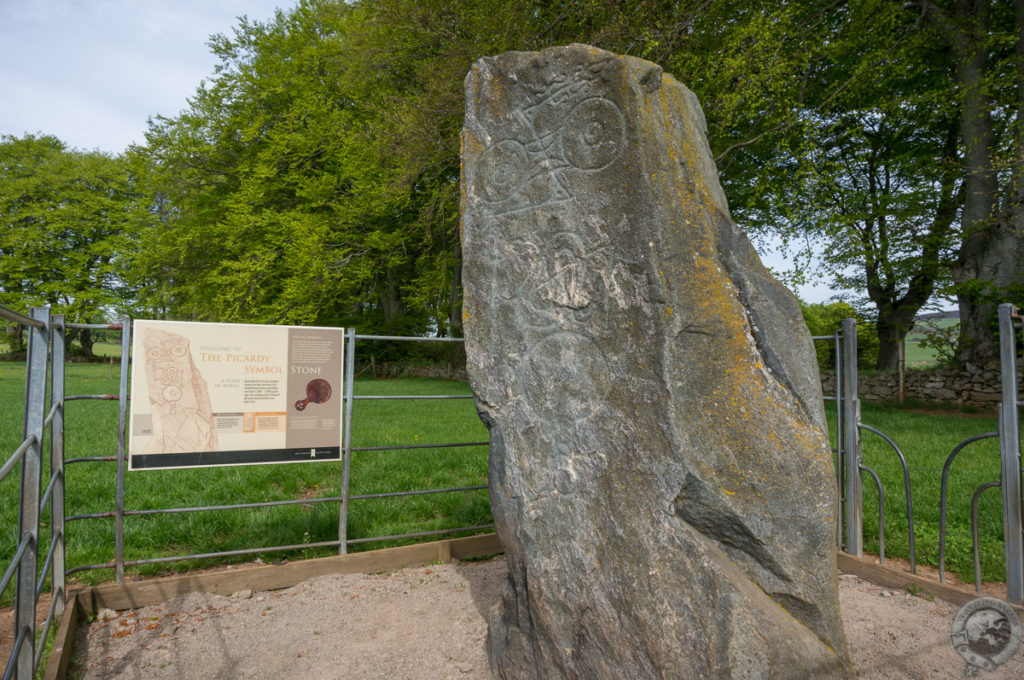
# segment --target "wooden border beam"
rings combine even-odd
[[[311,578],[333,574],[387,572],[457,559],[470,559],[503,553],[503,549],[494,533],[475,536],[292,562],[281,565],[248,566],[235,569],[201,574],[173,576],[120,584],[107,584],[70,592],[49,659],[44,680],[63,680],[70,662],[75,631],[79,622],[102,608],[121,610],[159,604],[177,596],[195,592],[229,595],[240,590],[266,591],[291,587]],[[859,558],[841,552],[837,555],[839,572],[855,575],[877,585],[901,590],[913,585],[956,607],[978,597],[972,590],[958,588],[923,577],[881,566],[867,559]],[[1023,621],[1024,607],[1011,605]]]
[[[838,567],[840,572],[855,575],[876,585],[903,590],[912,585],[924,592],[932,594],[937,598],[958,607],[962,606],[972,600],[983,596],[974,592],[973,588],[959,588],[928,578],[884,567],[864,558],[859,558],[840,552],[838,556]],[[1024,623],[1024,607],[1010,603],[1010,604]]]

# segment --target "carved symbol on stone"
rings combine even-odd
[[[552,254],[531,263],[529,271],[519,287],[518,294],[524,300],[529,316],[526,320],[533,325],[545,327],[586,321],[594,312],[596,306],[604,302],[598,279],[591,260],[595,253],[590,253],[580,238],[574,234],[564,232],[553,235],[546,250]],[[541,249],[532,244],[525,244],[520,250],[544,253]]]
[[[577,105],[573,110],[562,131],[562,154],[566,161],[575,167],[584,170],[599,170],[606,167],[621,155],[625,141],[625,126],[622,113],[614,102],[605,98],[590,98]]]
[[[520,390],[530,408],[541,417],[541,422],[565,422],[566,432],[572,432],[576,423],[589,415],[594,405],[606,396],[611,383],[607,359],[594,340],[584,335],[570,332],[556,332],[541,339],[530,348],[520,374]],[[553,382],[559,385],[559,390],[550,389]]]
[[[522,125],[516,137],[503,140],[486,149],[480,159],[473,182],[477,194],[489,205],[488,210],[495,215],[502,215],[522,210],[539,208],[573,198],[564,174],[569,171],[595,172],[605,169],[622,155],[626,142],[625,118],[619,105],[609,98],[590,96],[584,82],[573,80],[523,111]]]
[[[479,179],[479,190],[487,200],[495,202],[503,201],[515,193],[529,177],[529,164],[525,147],[515,140],[505,140],[488,149],[480,160]]]

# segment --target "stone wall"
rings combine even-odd
[[[905,398],[931,402],[943,402],[984,407],[993,407],[1002,400],[999,365],[983,368],[968,365],[965,369],[940,368],[929,370],[910,370],[906,372],[905,387]],[[859,374],[858,391],[861,400],[868,401],[898,400],[899,396],[899,380],[897,372],[887,373]],[[835,372],[822,372],[821,376],[823,392],[827,395],[834,394],[836,389]],[[1018,386],[1024,385],[1024,362],[1018,362]]]

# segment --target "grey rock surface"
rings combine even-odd
[[[488,649],[493,672],[499,678],[844,678],[850,673],[838,606],[834,544],[836,493],[813,347],[794,297],[771,277],[731,219],[706,140],[704,117],[694,94],[654,64],[577,44],[536,53],[515,52],[478,60],[467,77],[463,157],[464,314],[468,372],[481,416],[491,429],[490,492],[494,518],[508,558],[509,576],[500,614],[489,626]]]

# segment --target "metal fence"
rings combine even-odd
[[[63,316],[50,316],[48,308],[35,308],[28,318],[0,306],[0,316],[27,328],[28,341],[22,442],[0,467],[0,484],[20,465],[20,492],[17,548],[0,581],[0,596],[14,583],[14,646],[5,666],[4,679],[28,680],[33,677],[49,630],[64,609],[65,589],[63,503],[64,498],[63,437],[64,385],[63,381],[64,329]],[[52,598],[46,617],[37,635],[36,607],[47,581],[51,581]],[[42,566],[40,564],[42,518],[48,509],[50,520],[50,536]],[[49,473],[44,492],[42,488],[47,438],[49,442]]]
[[[490,524],[381,536],[349,538],[348,517],[352,501],[487,489],[485,485],[396,491],[356,495],[350,494],[352,453],[488,446],[485,441],[379,446],[352,446],[353,404],[358,401],[417,399],[472,399],[471,395],[354,395],[357,342],[462,342],[458,339],[359,335],[349,328],[346,345],[341,477],[338,496],[227,505],[133,510],[126,508],[125,495],[127,403],[131,327],[129,318],[116,325],[66,324],[62,316],[50,314],[48,308],[33,308],[30,318],[0,306],[0,317],[24,326],[28,333],[23,441],[0,467],[0,484],[21,464],[18,546],[0,581],[0,596],[13,584],[15,589],[15,642],[4,672],[4,680],[33,678],[49,630],[63,611],[66,576],[82,570],[112,568],[119,583],[128,567],[184,560],[328,547],[344,553],[354,544],[492,529]],[[315,503],[338,503],[338,540],[129,560],[124,555],[125,518],[158,514],[237,510]],[[883,438],[902,461],[907,509],[911,569],[915,567],[913,512],[907,461],[897,444],[882,431],[862,423],[857,388],[857,348],[855,320],[849,318],[835,335],[813,338],[834,344],[837,367],[837,392],[825,398],[836,406],[836,470],[842,517],[836,542],[843,551],[859,557],[863,554],[863,472],[874,478],[879,497],[880,559],[884,561],[884,491],[876,472],[863,464],[861,434],[865,430]],[[976,502],[989,487],[1002,489],[1008,600],[1024,602],[1024,560],[1022,556],[1020,414],[1019,387],[1016,382],[1016,330],[1022,318],[1011,305],[1000,306],[1000,317],[1003,402],[1000,406],[998,431],[963,440],[950,454],[943,469],[940,529],[940,580],[944,571],[946,484],[952,462],[965,447],[984,438],[1000,438],[1001,479],[980,486],[973,497],[976,579],[978,575]],[[120,385],[118,395],[65,395],[64,373],[67,329],[116,329],[122,332]],[[64,404],[81,398],[118,402],[118,448],[115,455],[64,458]],[[64,471],[66,465],[116,463],[115,509],[64,517]],[[113,517],[115,524],[114,558],[108,563],[65,567],[65,523]],[[47,615],[37,631],[36,606],[48,580],[53,594]],[[45,555],[40,564],[42,519],[47,513],[50,521]]]
[[[1016,603],[1024,602],[1024,523],[1022,517],[1021,455],[1019,426],[1021,401],[1016,369],[1016,329],[1020,329],[1022,317],[1017,309],[1008,303],[999,306],[1002,401],[999,406],[998,430],[968,438],[959,443],[948,456],[943,467],[940,491],[939,581],[944,581],[948,477],[954,460],[967,446],[987,438],[999,438],[1001,479],[978,486],[972,498],[972,532],[976,589],[980,591],[980,574],[978,530],[978,501],[987,489],[1000,488],[1003,514],[1007,599]],[[868,473],[875,482],[878,495],[879,521],[879,560],[885,562],[884,518],[885,496],[879,475],[863,462],[861,433],[866,432],[881,437],[898,457],[902,466],[908,525],[908,543],[911,571],[916,573],[916,547],[910,477],[906,457],[895,441],[881,430],[861,422],[861,412],[857,389],[857,344],[855,319],[847,319],[835,336],[816,336],[814,340],[834,342],[836,355],[837,394],[825,398],[837,402],[836,463],[837,480],[840,491],[840,524],[836,541],[840,549],[857,557],[863,556],[863,498],[862,473]]]
[[[1022,501],[1020,433],[1020,386],[1017,381],[1016,355],[1017,351],[1016,330],[1022,327],[1022,316],[1016,308],[1009,304],[999,306],[1000,353],[1002,392],[998,413],[997,430],[968,438],[959,443],[947,457],[943,467],[940,492],[939,579],[944,580],[948,483],[949,474],[956,457],[971,444],[989,438],[998,438],[1000,446],[1000,479],[982,484],[973,492],[971,508],[972,537],[975,589],[980,592],[981,573],[978,531],[978,505],[982,494],[990,488],[1000,488],[1003,514],[1004,540],[1004,551],[1007,579],[1007,597],[1011,602],[1024,603],[1024,523],[1022,519]]]
[[[60,316],[50,316],[47,308],[33,309],[31,319],[0,306],[0,316],[29,328],[24,441],[0,469],[0,483],[21,463],[19,546],[3,577],[1,593],[15,583],[15,646],[7,662],[4,679],[16,677],[20,680],[32,677],[53,621],[61,615],[64,603],[65,577],[84,570],[114,569],[116,582],[123,582],[126,568],[185,560],[329,547],[344,555],[355,544],[489,530],[493,523],[390,535],[348,537],[348,516],[351,503],[365,500],[484,490],[486,485],[405,490],[356,495],[350,494],[352,453],[489,446],[486,441],[380,446],[352,446],[353,405],[355,401],[472,399],[472,395],[354,395],[357,343],[390,342],[463,342],[459,339],[358,335],[350,328],[346,335],[342,457],[338,496],[224,505],[135,510],[127,508],[125,486],[129,362],[132,326],[127,316],[114,325],[65,324]],[[338,540],[333,540],[141,559],[125,559],[125,519],[151,515],[319,504],[338,503]],[[119,394],[64,395],[65,330],[69,328],[121,330],[121,364]],[[104,400],[119,405],[117,451],[115,455],[64,457],[64,403],[85,399]],[[64,468],[73,464],[116,464],[114,509],[64,517]],[[66,566],[64,556],[65,523],[114,518],[115,540],[113,560],[104,563]],[[49,503],[51,541],[43,565],[39,566],[40,517]],[[49,578],[53,595],[47,618],[36,633],[36,604]],[[50,476],[45,492],[39,495],[40,479],[44,466],[44,429],[50,427]],[[50,401],[45,402],[48,376]]]
[[[347,329],[346,340],[345,376],[341,477],[337,496],[223,505],[133,510],[125,508],[124,478],[126,467],[125,441],[127,371],[121,371],[121,381],[118,449],[117,456],[69,459],[68,463],[117,460],[117,484],[116,507],[110,511],[69,516],[66,521],[115,518],[115,555],[111,562],[75,566],[67,571],[68,575],[87,570],[114,568],[116,582],[124,581],[125,568],[179,561],[329,547],[338,549],[339,554],[345,554],[350,546],[363,543],[434,536],[490,529],[494,524],[476,525],[437,530],[378,536],[348,538],[348,516],[352,501],[480,490],[487,485],[428,489],[405,490],[372,494],[350,495],[351,454],[362,452],[395,451],[488,446],[488,442],[458,442],[380,446],[352,446],[353,403],[357,401],[398,400],[471,399],[473,395],[354,395],[354,378],[356,371],[357,342],[393,341],[406,342],[462,342],[462,338],[425,338],[369,335],[357,335],[353,329]],[[124,519],[130,517],[210,511],[225,511],[337,502],[339,506],[337,540],[255,547],[243,549],[127,560],[124,553]],[[122,339],[122,366],[128,366],[130,325],[125,324]],[[97,398],[114,399],[114,395],[96,395]]]

